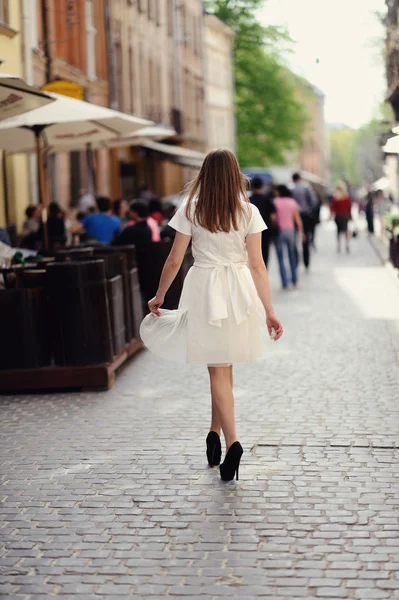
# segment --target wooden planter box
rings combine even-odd
[[[399,269],[399,236],[395,236],[397,237],[393,237],[390,239],[389,252],[389,257],[391,262],[395,268]]]

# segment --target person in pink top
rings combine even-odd
[[[152,241],[154,242],[158,242],[161,240],[160,229],[158,224],[156,220],[151,216],[149,216],[147,220],[147,223],[151,230],[152,234]]]
[[[291,196],[290,190],[284,185],[277,185],[274,191],[275,197],[274,202],[277,213],[277,221],[279,228],[279,233],[276,243],[276,247],[282,284],[283,289],[288,289],[288,278],[284,258],[284,247],[286,247],[291,271],[291,282],[295,287],[297,283],[297,263],[295,249],[295,226],[297,226],[304,240],[304,232],[302,220],[300,216],[298,204]]]

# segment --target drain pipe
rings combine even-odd
[[[37,19],[36,10],[36,1],[28,0],[23,0],[23,23],[24,41],[23,48],[24,54],[25,80],[30,85],[34,85],[33,63],[32,56],[33,47],[32,32],[32,25],[33,19]],[[38,187],[38,181],[37,174],[38,170],[37,163],[37,159],[35,155],[31,155],[28,157],[29,165],[30,192],[32,204],[39,204]]]
[[[116,60],[113,40],[112,29],[111,0],[105,0],[105,15],[106,35],[108,50],[108,59],[109,81],[109,93],[110,107],[115,110],[118,110],[117,86],[116,75]]]

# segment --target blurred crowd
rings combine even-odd
[[[275,247],[278,261],[282,285],[283,289],[288,289],[291,283],[295,288],[298,280],[299,244],[302,250],[302,258],[305,269],[309,269],[311,260],[311,250],[315,248],[316,230],[317,226],[320,222],[320,211],[322,203],[322,198],[312,187],[303,181],[299,173],[294,173],[292,179],[292,187],[290,188],[286,185],[273,185],[259,177],[253,177],[251,184],[252,192],[249,200],[257,206],[267,226],[267,230],[262,233],[262,252],[265,264],[268,265],[271,245]],[[289,270],[286,263],[288,257]]]
[[[167,224],[176,211],[176,206],[170,203],[165,203],[158,199],[147,188],[143,188],[139,199],[129,202],[122,198],[113,200],[105,196],[95,196],[82,189],[76,206],[67,211],[62,210],[58,203],[52,202],[49,206],[47,212],[47,234],[50,249],[65,245],[76,245],[88,242],[92,243],[122,245],[131,244],[137,245],[149,241],[158,242],[162,240],[173,239],[174,231]],[[43,240],[43,218],[41,205],[27,206],[25,213],[26,217],[21,238],[18,242],[18,247],[34,250],[39,249]]]

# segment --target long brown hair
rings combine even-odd
[[[201,169],[198,175],[188,188],[189,193],[186,211],[186,215],[188,219],[213,233],[220,232],[229,232],[233,228],[238,231],[240,218],[246,214],[249,219],[249,212],[242,200],[249,203],[246,191],[246,178],[241,172],[235,155],[227,149],[219,149],[209,152],[206,156]],[[195,198],[196,201],[194,211],[191,210]]]

